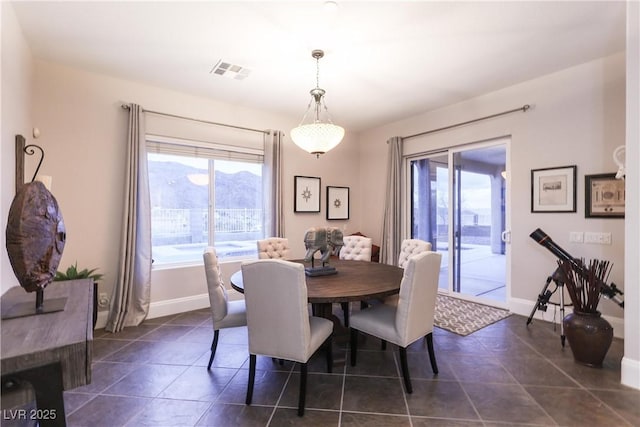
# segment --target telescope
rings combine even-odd
[[[558,258],[571,264],[574,270],[581,276],[587,278],[588,274],[582,262],[574,258],[565,250],[558,245],[543,231],[539,228],[538,228],[530,234],[530,237],[538,243],[546,248]],[[617,303],[622,308],[624,308],[624,302],[617,295],[623,295],[623,293],[614,283],[608,284],[604,282],[600,282],[601,293],[604,297]]]

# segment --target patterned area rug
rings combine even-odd
[[[460,335],[465,336],[496,322],[509,316],[511,313],[506,310],[467,301],[438,294],[437,298],[434,324],[438,327]]]

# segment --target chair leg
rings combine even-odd
[[[434,374],[438,374],[438,369],[435,356],[433,344],[433,337],[432,333],[430,333],[425,336],[427,343],[428,351],[432,370]]]
[[[349,308],[350,310],[349,303],[347,302],[342,302],[341,305],[343,311],[344,317],[344,323],[345,327],[349,327]]]
[[[356,366],[357,341],[358,339],[358,331],[355,329],[351,328],[350,337],[351,359],[351,366]]]
[[[407,360],[407,356],[406,347],[399,347],[400,360],[401,364],[401,368],[403,375],[405,386],[406,392],[411,395],[412,392],[412,387],[409,372]]]
[[[299,393],[298,416],[302,417],[304,414],[306,394],[307,370],[307,363],[300,363],[300,388]]]
[[[245,403],[250,406],[252,399],[253,391],[255,379],[256,361],[256,354],[250,354],[250,358],[249,375],[247,390],[246,395],[246,399]]]
[[[327,339],[325,343],[326,358],[327,364],[327,371],[328,373],[332,373],[333,362],[332,343],[332,335],[330,335]]]
[[[215,330],[214,332],[214,336],[211,347],[211,354],[207,368],[209,371],[211,367],[215,356],[219,335],[219,330]]]

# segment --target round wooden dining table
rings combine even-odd
[[[332,258],[328,264],[337,270],[336,274],[321,276],[306,276],[308,300],[312,305],[314,315],[332,319],[332,304],[383,298],[398,293],[404,270],[392,265],[363,261],[341,260]],[[232,275],[230,279],[231,285],[235,290],[244,293],[244,288],[241,270]],[[292,260],[310,267],[310,263],[306,263],[302,260]]]

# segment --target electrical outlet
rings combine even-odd
[[[109,299],[107,293],[100,293],[99,295],[98,302],[98,306],[102,308],[107,308],[109,305]]]
[[[584,233],[582,232],[570,232],[569,241],[571,242],[578,243],[582,243],[584,238]]]
[[[584,232],[584,243],[601,244],[605,244],[610,245],[612,242],[611,233],[590,232]]]
[[[584,243],[598,243],[597,236],[598,233],[592,232],[585,232],[584,235]]]

